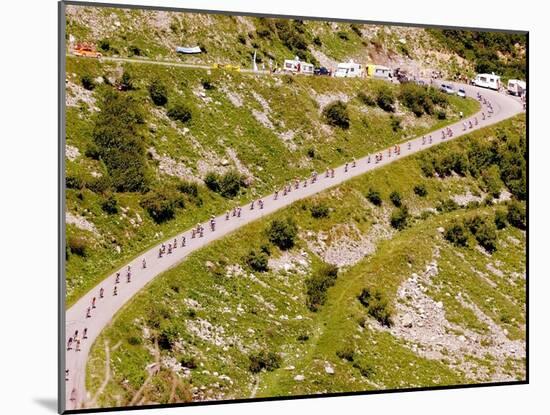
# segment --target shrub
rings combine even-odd
[[[343,31],[338,31],[337,34],[338,37],[343,40],[349,40],[349,37],[347,32]]]
[[[363,376],[367,378],[371,377],[373,375],[375,371],[375,367],[370,363],[369,363],[362,360],[360,361],[356,361],[353,363],[353,367],[357,369],[358,369],[362,376]]]
[[[155,105],[161,106],[165,105],[168,101],[168,96],[167,98],[168,93],[167,89],[163,82],[158,79],[154,79],[150,84],[148,88],[149,93],[152,100]]]
[[[172,350],[173,347],[179,336],[178,330],[176,324],[169,321],[165,320],[160,323],[160,332],[157,337],[158,346],[162,350]]]
[[[495,214],[494,221],[496,228],[500,230],[505,228],[507,225],[507,213],[505,210],[501,209],[496,209]]]
[[[140,205],[146,210],[151,218],[158,224],[162,223],[171,219],[175,216],[176,208],[184,208],[184,202],[182,198],[170,189],[163,189],[150,191],[142,198]]]
[[[90,91],[94,89],[96,86],[96,84],[91,75],[86,74],[81,77],[81,81],[82,85],[85,89]]]
[[[206,186],[211,190],[222,195],[224,198],[234,198],[245,184],[243,176],[235,171],[229,171],[222,176],[214,172],[209,172],[204,179]]]
[[[245,36],[243,35],[245,34],[240,33],[239,35],[238,33],[237,39],[241,44],[246,45],[247,40]]]
[[[110,50],[110,43],[108,39],[101,39],[98,44],[99,48],[103,51],[105,52]]]
[[[112,195],[111,195],[101,203],[101,207],[103,211],[109,214],[114,214],[118,213],[118,206],[116,198]]]
[[[379,192],[371,188],[368,192],[367,195],[367,199],[372,203],[377,206],[381,206],[382,202],[381,196]]]
[[[388,302],[384,295],[379,290],[372,290],[368,288],[364,288],[358,297],[361,304],[367,308],[367,312],[371,317],[375,318],[378,322],[384,326],[390,327],[393,325],[393,321],[391,317],[392,311]]]
[[[492,165],[487,169],[483,170],[482,174],[483,182],[485,186],[485,191],[487,191],[492,197],[497,198],[500,196],[501,183],[500,176],[500,170],[498,165]]]
[[[336,266],[327,264],[305,281],[307,298],[306,302],[308,307],[312,311],[316,311],[326,302],[326,293],[329,288],[334,285],[338,274],[338,269]]]
[[[442,212],[450,212],[458,209],[460,207],[459,206],[453,199],[449,198],[442,201],[439,201],[436,207],[437,211]]]
[[[437,118],[440,120],[445,120],[447,117],[447,115],[445,111],[441,110],[437,112]]]
[[[67,189],[80,189],[84,188],[84,182],[80,177],[76,176],[67,176],[65,180],[65,185]]]
[[[453,222],[445,231],[444,236],[446,240],[457,246],[467,246],[468,242],[468,236],[466,230],[462,224],[458,222]]]
[[[390,125],[392,129],[393,132],[397,132],[402,129],[401,123],[401,119],[398,117],[396,117],[392,114],[390,117]]]
[[[486,220],[487,219],[476,215],[466,221],[466,224],[472,233],[479,244],[489,252],[494,252],[496,249],[496,227],[494,223]]]
[[[253,270],[259,272],[265,272],[269,270],[268,265],[268,255],[263,252],[258,252],[255,250],[251,250],[245,258],[245,263]]]
[[[353,362],[353,361],[355,357],[355,352],[352,346],[348,344],[347,343],[344,347],[336,351],[337,358],[338,357],[349,362]]]
[[[177,184],[177,190],[181,192],[194,198],[198,197],[198,186],[197,184],[193,182],[182,181]]]
[[[258,373],[263,370],[272,371],[280,367],[281,361],[281,357],[277,353],[270,351],[263,350],[258,352],[254,352],[249,355],[249,368],[250,372],[254,373]]]
[[[362,33],[360,27],[356,24],[351,24],[350,27],[352,31],[356,33],[359,37],[362,37]]]
[[[97,194],[103,194],[107,192],[111,188],[112,184],[110,177],[107,175],[102,175],[102,176],[94,178],[87,182],[86,186],[92,191]]]
[[[182,367],[184,367],[190,369],[194,369],[198,367],[197,363],[194,356],[189,355],[185,355],[181,357],[180,357],[179,361]]]
[[[128,344],[132,345],[133,346],[141,345],[142,343],[142,341],[140,337],[136,336],[130,336],[127,340]]]
[[[121,89],[125,91],[129,91],[134,89],[134,83],[133,78],[129,71],[125,69],[121,77],[120,84]]]
[[[312,147],[311,147],[307,149],[306,153],[309,158],[313,159],[315,156],[315,149]]]
[[[401,196],[398,191],[392,191],[389,196],[391,202],[397,207],[401,207],[402,203]]]
[[[306,333],[302,333],[298,335],[296,339],[297,341],[304,342],[308,340],[309,340],[309,335]]]
[[[99,160],[100,158],[100,151],[98,147],[94,144],[89,144],[91,145],[88,145],[85,151],[85,156],[90,158],[94,160]]]
[[[130,45],[128,49],[129,51],[129,56],[141,56],[142,52],[140,48],[138,46],[134,45]]]
[[[297,226],[293,219],[289,217],[283,220],[277,219],[273,220],[268,228],[267,233],[270,242],[279,247],[280,249],[285,250],[292,248],[294,245],[296,236],[298,231]]]
[[[317,219],[321,218],[325,218],[329,216],[329,209],[326,205],[322,204],[315,204],[310,207],[311,216]]]
[[[427,196],[428,190],[427,192],[427,187],[423,184],[417,184],[419,185],[415,185],[413,189],[414,193],[420,197],[424,197]]]
[[[372,95],[368,94],[363,91],[360,91],[357,96],[358,99],[364,104],[369,106],[373,106],[376,105],[376,102]]]
[[[207,90],[212,90],[214,89],[214,85],[211,80],[212,79],[206,78],[205,78],[201,80],[201,83],[204,89]]]
[[[71,236],[68,238],[67,245],[70,252],[81,257],[86,257],[88,249],[88,244],[85,238],[78,236]]]
[[[130,192],[143,191],[147,189],[149,180],[146,161],[144,142],[142,135],[144,120],[143,108],[133,96],[109,89],[105,93],[99,105],[100,111],[97,116],[92,135],[95,144],[99,150],[100,157],[107,167],[113,188],[120,192]]]
[[[322,46],[322,42],[320,38],[317,36],[316,35],[313,39],[313,43],[317,46]]]
[[[325,118],[327,123],[332,126],[337,127],[344,129],[348,129],[350,125],[350,120],[346,104],[339,100],[338,100],[326,106],[323,110],[323,115]]]
[[[395,110],[394,104],[395,100],[392,90],[387,86],[383,86],[377,91],[376,100],[377,105],[383,110],[387,112],[394,112]]]
[[[401,206],[393,211],[390,218],[390,223],[392,227],[398,230],[404,229],[407,225],[409,215],[408,210],[406,206]]]
[[[184,103],[178,102],[172,105],[171,105],[167,112],[167,114],[171,119],[179,121],[183,123],[190,121],[192,117],[192,113],[190,109]]]

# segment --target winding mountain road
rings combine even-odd
[[[464,88],[469,96],[475,97],[478,91],[491,103],[493,110],[492,116],[482,119],[481,112],[488,113],[486,105],[473,116],[449,126],[453,132],[452,138],[441,139],[443,129],[427,134],[424,144],[421,136],[400,144],[401,150],[399,156],[392,151],[388,158],[388,149],[381,150],[382,160],[376,164],[374,154],[356,160],[356,166],[352,167],[351,159],[348,168],[341,166],[334,169],[334,178],[325,178],[325,172],[320,172],[317,180],[313,184],[309,179],[307,187],[303,187],[304,179],[301,180],[299,190],[292,187],[292,191],[285,196],[280,191],[277,200],[272,193],[263,197],[264,205],[261,210],[257,203],[252,211],[249,205],[242,206],[242,213],[240,217],[231,216],[227,221],[224,214],[215,218],[216,230],[212,232],[208,223],[204,224],[204,237],[191,238],[191,229],[181,233],[177,236],[178,247],[171,253],[159,258],[158,254],[161,243],[133,260],[120,270],[120,282],[115,284],[116,274],[111,275],[98,284],[66,311],[65,320],[65,341],[74,336],[75,330],[79,330],[80,350],[76,352],[76,345],[74,341],[71,350],[66,350],[65,356],[68,373],[65,383],[65,410],[81,409],[93,405],[86,391],[85,382],[86,366],[91,346],[100,333],[111,321],[113,317],[129,300],[158,275],[181,262],[191,253],[249,223],[289,205],[298,200],[303,199],[365,173],[410,155],[511,117],[523,111],[522,103],[517,99],[508,95],[467,85],[459,85]],[[129,264],[132,275],[131,282],[127,282],[126,270]],[[472,120],[473,127],[465,130],[463,123]],[[87,317],[88,309],[96,297],[95,308],[91,308]],[[186,237],[186,247],[181,246],[182,236]],[[87,328],[87,337],[82,339],[83,328]],[[105,295],[100,299],[100,291],[103,287]],[[146,268],[142,267],[142,259],[146,260]],[[117,285],[117,296],[112,292]],[[477,117],[478,121],[477,126],[473,120]],[[173,241],[171,237],[165,244]],[[432,143],[428,138],[431,134]]]

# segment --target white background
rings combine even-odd
[[[57,254],[56,178],[57,170],[57,5],[55,0],[2,1],[0,32],[0,244],[0,411],[5,413],[52,414],[56,408]],[[370,413],[447,414],[492,413],[496,414],[541,413],[549,408],[547,398],[550,373],[548,353],[549,276],[546,270],[545,246],[548,227],[548,170],[545,158],[549,150],[549,137],[543,129],[548,117],[549,31],[548,10],[544,10],[544,3],[495,0],[428,1],[408,0],[374,1],[279,0],[275,1],[217,0],[190,1],[178,0],[138,0],[142,4],[150,5],[357,19],[530,30],[530,80],[529,89],[531,110],[530,139],[530,385],[333,398],[157,410],[149,413],[223,414],[278,414],[282,412],[317,413]]]

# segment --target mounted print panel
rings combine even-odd
[[[527,382],[526,305],[527,259],[527,33],[277,16],[64,2],[60,4],[61,114],[61,247],[60,412],[67,412],[342,395],[373,392]]]

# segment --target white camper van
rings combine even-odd
[[[334,77],[359,77],[363,75],[363,69],[361,64],[357,63],[352,60],[348,62],[344,63],[339,63],[335,72]]]
[[[472,82],[476,86],[495,90],[499,90],[501,85],[500,80],[500,76],[493,74],[478,74]]]
[[[526,82],[524,81],[512,79],[508,81],[507,89],[508,91],[511,95],[520,96],[524,95],[526,91]]]
[[[306,74],[306,75],[314,73],[314,65],[309,63],[300,61],[298,57],[294,59],[286,59],[284,62],[283,70],[287,72],[296,73]]]

